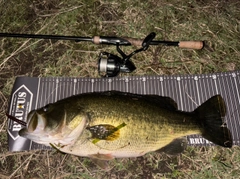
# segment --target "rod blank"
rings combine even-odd
[[[102,36],[86,37],[70,36],[50,35],[27,34],[5,33],[0,33],[0,37],[5,37],[22,38],[26,38],[45,39],[66,40],[71,40],[76,42],[87,41],[97,44],[119,45],[123,45],[125,46],[129,45],[138,46],[142,46],[143,39],[139,39],[126,37],[116,37]],[[196,49],[202,49],[204,46],[204,42],[202,41],[154,41],[154,40],[150,42],[150,45],[160,45],[173,46],[177,46],[181,48]]]
[[[92,41],[92,38],[90,37],[82,37],[72,36],[68,36],[52,35],[46,35],[30,34],[24,34],[8,33],[0,33],[0,37],[5,37],[22,38],[27,38],[44,39],[50,39],[61,40],[65,40],[82,41]]]

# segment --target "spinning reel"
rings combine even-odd
[[[119,45],[117,42],[116,47],[117,51],[120,53],[121,57],[118,56],[110,53],[106,52],[101,53],[98,62],[98,71],[101,76],[106,77],[112,77],[117,76],[120,72],[129,73],[133,72],[136,68],[134,64],[130,59],[132,56],[142,51],[143,51],[147,50],[150,45],[151,41],[155,38],[156,34],[153,32],[152,32],[143,40],[141,48],[134,51],[131,54],[127,55],[121,50]],[[101,73],[104,73],[104,75],[101,75]]]

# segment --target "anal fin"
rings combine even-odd
[[[176,155],[181,153],[186,149],[187,145],[187,141],[186,137],[182,137],[180,138],[174,139],[172,142],[156,151],[157,152],[163,152],[170,155]]]

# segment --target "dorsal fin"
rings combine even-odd
[[[144,95],[143,98],[147,101],[152,102],[150,103],[154,103],[160,107],[171,110],[177,110],[178,108],[177,104],[173,99],[169,97],[165,97],[156,95]]]

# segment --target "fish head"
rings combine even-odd
[[[19,135],[40,144],[43,144],[47,146],[57,145],[60,146],[65,146],[71,144],[81,135],[83,131],[86,127],[88,119],[86,115],[79,110],[75,111],[71,110],[71,106],[69,106],[69,110],[66,106],[66,104],[60,103],[56,103],[52,104],[49,104],[41,108],[36,110],[32,110],[27,117],[27,126],[19,131]]]

